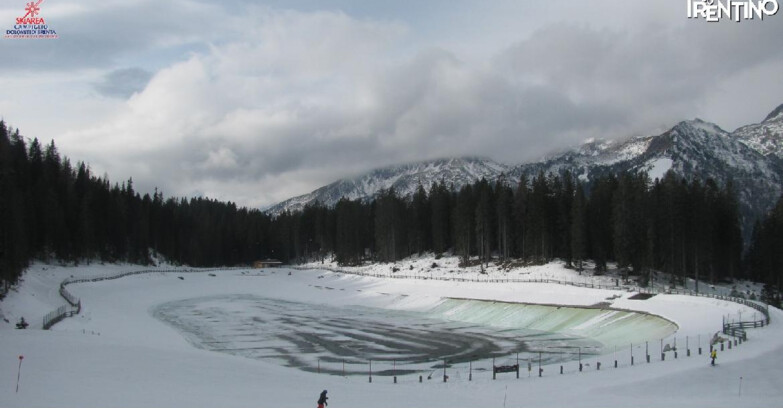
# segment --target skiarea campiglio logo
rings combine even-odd
[[[57,39],[58,35],[54,29],[48,25],[44,17],[40,15],[41,9],[41,4],[45,0],[38,0],[27,3],[24,9],[25,13],[21,17],[17,17],[12,28],[5,30],[4,38],[9,39]]]

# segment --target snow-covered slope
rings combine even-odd
[[[739,128],[733,132],[734,136],[750,147],[766,156],[776,157],[778,159],[783,160],[783,104],[781,104],[760,123],[744,126]]]
[[[272,214],[278,214],[285,211],[295,211],[304,208],[307,204],[317,202],[330,206],[335,205],[343,197],[354,200],[358,199],[362,200],[370,199],[383,189],[394,189],[398,195],[409,197],[416,191],[419,185],[423,186],[428,192],[435,182],[442,182],[457,189],[466,184],[470,184],[483,178],[490,180],[494,179],[507,170],[506,166],[484,158],[465,157],[461,158],[444,159],[394,166],[378,169],[351,179],[342,179],[307,194],[286,200],[267,209]]]

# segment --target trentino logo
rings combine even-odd
[[[26,4],[26,7],[24,8],[25,14],[16,18],[13,28],[6,30],[4,38],[9,39],[57,39],[58,35],[55,30],[50,27],[42,16],[39,16],[41,10],[40,5],[45,0],[39,0],[36,2],[32,1]]]
[[[724,18],[739,22],[746,20],[752,20],[756,18],[763,20],[765,16],[773,16],[779,11],[779,5],[777,0],[687,0],[687,15],[689,19],[694,19],[702,18],[708,22],[718,22]]]

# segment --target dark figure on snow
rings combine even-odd
[[[716,349],[713,349],[711,352],[710,356],[711,358],[711,365],[713,366],[715,365],[715,361],[717,356],[717,352]]]
[[[318,408],[323,408],[328,405],[327,401],[328,397],[326,396],[327,392],[327,390],[324,390],[320,395],[320,396],[317,402],[318,406]]]
[[[30,325],[25,321],[24,317],[21,317],[19,321],[16,325],[16,328],[19,329],[25,329]]]

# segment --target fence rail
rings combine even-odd
[[[62,305],[55,310],[50,312],[44,316],[43,321],[43,329],[48,330],[55,324],[65,318],[69,311],[67,305]]]
[[[227,267],[222,268],[194,269],[148,269],[133,271],[101,275],[79,278],[67,278],[61,283],[61,287],[76,283],[97,282],[99,281],[119,279],[125,277],[134,275],[158,273],[199,273],[216,271],[238,269],[246,269],[248,268]]]
[[[59,294],[69,305],[63,305],[52,311],[43,317],[42,329],[48,330],[57,323],[61,321],[65,318],[77,315],[81,312],[81,300],[69,292],[66,287],[68,285],[78,283],[94,282],[118,279],[129,276],[134,275],[154,273],[189,273],[236,269],[246,269],[242,268],[226,267],[228,268],[194,269],[168,269],[164,270],[150,269],[141,270],[111,274],[107,274],[81,278],[67,278],[60,283]]]
[[[746,300],[743,302],[738,302],[761,312],[763,318],[755,320],[747,321],[727,322],[724,317],[722,328],[722,333],[747,340],[747,333],[745,329],[763,327],[769,324],[770,320],[768,305],[763,305],[756,302]]]

